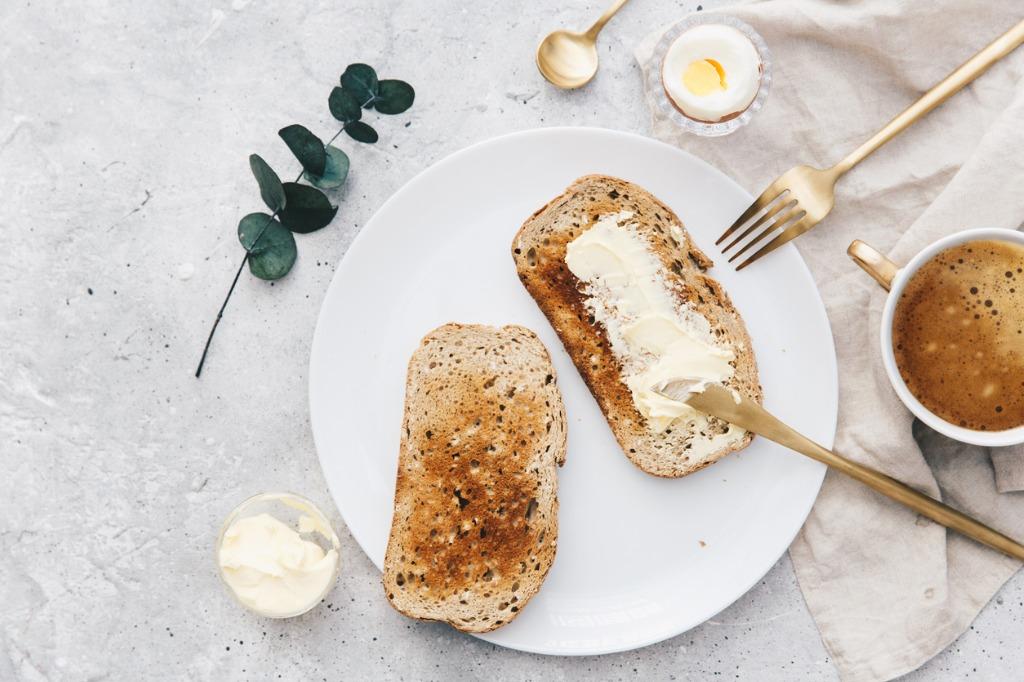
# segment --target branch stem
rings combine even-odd
[[[207,339],[202,355],[195,373],[196,378],[200,377],[214,334],[223,316],[224,311],[233,292],[243,269],[249,258],[249,253],[246,252],[233,280],[228,292],[218,312]]]
[[[227,294],[220,308],[209,333],[201,358],[195,373],[196,378],[200,377],[214,334],[223,316],[224,311],[232,295],[242,271],[250,256],[250,252],[248,249],[238,269]],[[262,235],[274,219],[279,212],[275,211],[262,226],[252,242],[253,247],[257,244]]]

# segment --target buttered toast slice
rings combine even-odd
[[[487,632],[513,620],[540,587],[555,557],[558,532],[557,467],[564,463],[566,452],[565,412],[549,354],[533,332],[520,326],[493,327],[448,323],[426,335],[409,362],[392,526],[384,564],[383,583],[388,600],[399,612],[417,619],[444,621],[466,632]]]
[[[762,397],[755,357],[743,321],[720,284],[705,273],[713,262],[693,244],[676,214],[637,184],[606,176],[592,175],[580,178],[563,193],[527,219],[513,240],[512,251],[520,279],[551,323],[597,401],[626,456],[644,471],[669,478],[686,475],[748,445],[753,434],[658,395],[654,390],[661,381],[684,378],[721,383],[760,403]]]

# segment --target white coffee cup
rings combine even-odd
[[[906,285],[921,266],[946,249],[968,242],[982,240],[992,240],[1024,244],[1024,233],[1009,229],[991,228],[983,228],[962,231],[936,241],[918,253],[902,268],[865,243],[857,240],[851,243],[848,253],[853,260],[889,292],[883,309],[880,333],[881,352],[884,366],[890,382],[902,402],[923,422],[935,430],[949,437],[962,442],[990,447],[1014,445],[1024,443],[1024,425],[1001,431],[982,431],[969,429],[946,421],[925,407],[910,391],[898,371],[892,340],[893,321],[895,308]]]

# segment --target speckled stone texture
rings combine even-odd
[[[335,267],[360,228],[387,197],[417,172],[459,148],[501,133],[548,125],[594,125],[645,133],[649,122],[631,49],[645,33],[698,7],[694,0],[635,0],[610,24],[601,42],[602,71],[588,89],[564,94],[545,85],[533,66],[533,50],[542,33],[559,26],[583,27],[601,12],[602,2],[405,1],[287,2],[228,0],[134,3],[121,0],[56,3],[13,0],[0,4],[0,236],[0,528],[0,680],[198,679],[702,679],[714,677],[764,680],[835,678],[786,558],[738,602],[694,631],[639,651],[599,657],[553,658],[504,650],[437,625],[412,623],[391,610],[380,592],[378,572],[350,538],[330,501],[314,450],[307,412],[307,362],[317,311]],[[411,112],[380,121],[381,143],[373,147],[344,143],[354,165],[337,220],[326,230],[299,238],[300,257],[291,275],[272,286],[243,274],[201,381],[191,376],[209,325],[241,257],[234,229],[240,217],[261,205],[245,159],[257,151],[278,169],[296,168],[275,131],[297,121],[326,136],[334,132],[325,97],[345,64],[364,60],[415,85],[419,97]],[[329,511],[343,538],[343,577],[325,605],[298,619],[274,622],[247,614],[226,595],[215,573],[212,545],[221,519],[242,498],[272,488],[306,493]],[[1005,679],[1024,663],[1019,641],[1024,610],[1024,577],[1016,576],[964,636],[910,679]]]

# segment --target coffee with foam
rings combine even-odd
[[[929,410],[951,424],[978,431],[1000,431],[1024,425],[1024,245],[994,240],[978,240],[944,250],[919,268],[904,288],[894,312],[892,341],[897,368],[909,391]]]

